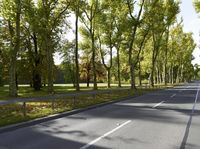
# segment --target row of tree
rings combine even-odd
[[[17,96],[17,81],[21,78],[27,78],[35,90],[40,90],[42,86],[42,82],[48,85],[48,89],[49,93],[54,93],[53,86],[57,68],[65,70],[64,74],[72,79],[77,91],[80,89],[79,82],[85,80],[89,87],[89,82],[92,81],[94,89],[97,89],[97,82],[101,80],[105,81],[105,75],[109,88],[112,80],[117,81],[120,88],[123,81],[130,82],[132,90],[136,88],[136,77],[140,85],[144,79],[149,80],[152,87],[156,83],[164,83],[164,84],[191,80],[194,76],[194,69],[191,63],[193,58],[192,53],[196,45],[195,44],[191,33],[183,33],[183,27],[182,20],[177,18],[179,11],[179,2],[175,0],[138,0],[136,1],[130,0],[38,0],[1,0],[0,5],[0,84],[9,77],[10,96]],[[60,52],[63,56],[64,60],[60,67],[55,67],[53,56],[55,52]],[[71,28],[74,32],[74,40],[70,41],[65,38]],[[74,18],[74,24],[69,23],[69,18]]]

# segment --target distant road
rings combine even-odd
[[[199,94],[200,86],[200,82],[195,82],[186,85],[160,91],[154,92],[125,101],[112,104],[77,114],[46,122],[33,126],[23,128],[13,131],[0,134],[0,149],[88,149],[149,149],[200,149],[200,93]]]

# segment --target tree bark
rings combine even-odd
[[[90,74],[87,73],[87,87],[89,87],[90,79]]]
[[[131,38],[132,36],[130,43],[128,52],[129,58],[130,75],[131,77],[131,89],[136,89],[135,82],[135,74],[133,58],[132,59],[133,51],[133,43],[134,45],[137,29],[139,24],[138,24],[140,19],[140,15],[141,16],[144,4],[144,0],[142,0],[142,1],[139,12],[136,19],[135,18],[132,14],[131,8],[130,4],[131,5],[128,1],[127,5],[128,3],[129,13],[132,19],[136,21],[135,25],[134,26],[133,32]]]
[[[154,87],[154,75],[155,67],[155,63],[153,59],[152,58],[152,63],[151,76],[150,81],[151,79],[151,86]]]
[[[90,74],[91,66],[90,62],[88,63],[87,64],[87,87],[91,86],[90,85]]]
[[[181,72],[180,76],[181,75],[180,79],[182,79],[179,81],[184,82],[183,71],[183,65],[181,65],[181,69],[180,74]]]
[[[15,19],[16,28],[15,26],[16,37],[13,44],[12,40],[13,36],[13,31],[12,26],[10,21],[10,19],[8,23],[9,27],[10,34],[11,38],[11,54],[9,70],[9,74],[10,78],[9,83],[9,95],[13,97],[17,97],[17,93],[16,78],[16,68],[17,58],[17,54],[20,48],[20,23],[21,7],[21,0],[15,0],[16,8],[17,8],[16,13],[16,21]]]
[[[110,33],[110,46],[109,44],[110,48],[110,52],[109,50],[110,56],[110,65],[108,65],[110,66],[106,65],[104,58],[104,56],[101,46],[101,39],[99,35],[98,37],[99,41],[99,45],[101,56],[102,62],[104,66],[107,71],[107,84],[108,82],[107,86],[108,88],[112,87],[110,86],[111,80],[111,72],[110,71],[112,67],[112,47],[113,49],[112,44],[112,39],[111,41],[112,36]]]
[[[176,83],[179,83],[180,77],[179,76],[180,68],[178,67],[176,79]]]
[[[169,26],[167,27],[166,36],[166,42],[165,55],[165,60],[164,64],[165,62],[164,67],[164,81],[165,85],[167,85],[167,81],[168,83],[167,78],[167,66],[168,56],[167,58],[168,54],[168,48],[169,34]]]
[[[47,34],[46,37],[47,35],[46,40],[46,44],[47,60],[47,64],[48,80],[48,91],[51,95],[52,94],[54,93],[53,84],[53,62],[54,64],[53,59],[53,51],[51,43],[51,39],[50,35]]]
[[[94,43],[95,45],[94,33],[93,31],[92,36],[92,58],[93,72],[93,89],[95,90],[99,89],[97,87],[97,83],[96,70],[96,66],[95,62],[96,54],[95,46]]]
[[[93,89],[96,90],[98,89],[97,85],[97,81],[96,68],[96,61],[95,63],[96,56],[95,41],[95,36],[94,23],[95,25],[94,18],[94,14],[92,13],[94,13],[91,9],[91,12],[90,17],[91,15],[90,24],[90,30],[92,45],[92,59],[93,73]]]
[[[119,53],[120,48],[118,46],[117,49],[117,63],[118,69],[117,67],[118,71],[118,87],[121,87],[121,76],[120,69],[121,71],[120,62],[120,51]]]
[[[174,84],[174,73],[173,64],[171,67],[171,83]]]
[[[139,76],[139,85],[142,86],[142,82],[141,71],[141,63],[139,59],[139,74],[138,72]]]
[[[74,68],[76,68],[75,72],[77,73],[75,75],[76,77],[75,81],[76,79],[76,90],[79,91],[80,90],[79,81],[80,76],[79,75],[79,62],[78,58],[79,60],[78,51],[78,25],[79,11],[79,4],[77,4],[76,13],[75,28],[75,39],[76,43],[75,54],[75,63],[76,67]]]
[[[108,83],[107,81],[108,85],[107,83],[108,88],[112,87],[110,86],[111,80],[111,74],[110,69],[111,68],[107,69],[108,74],[107,75],[107,79]]]
[[[35,56],[34,59],[35,65],[33,69],[34,69],[33,72],[33,86],[35,90],[35,91],[39,91],[40,90],[42,86],[41,79],[41,74],[39,69],[40,59],[38,52],[38,46],[36,33],[33,33],[33,40],[35,52]]]
[[[135,82],[135,69],[134,64],[131,64],[131,89],[136,89]]]

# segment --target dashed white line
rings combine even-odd
[[[108,132],[94,140],[87,144],[81,147],[80,149],[86,149],[97,142],[109,135],[113,133],[124,126],[131,122],[131,120],[129,120],[125,122],[119,126]]]
[[[166,101],[163,101],[153,106],[152,108],[156,108],[157,107]]]
[[[169,96],[172,98],[176,96],[176,94],[171,95],[173,96]]]

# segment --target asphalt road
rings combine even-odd
[[[118,149],[200,149],[200,93],[200,82],[195,82],[186,85],[151,93],[128,100],[108,105],[98,108],[90,110],[77,114],[46,122],[36,125],[0,134],[0,149],[88,149],[112,149],[110,148]]]

